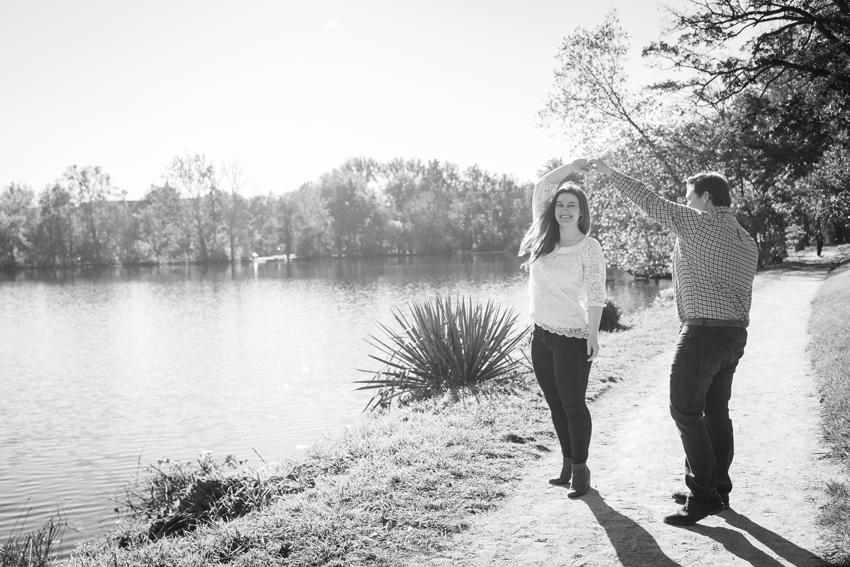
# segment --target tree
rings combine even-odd
[[[329,174],[322,175],[318,189],[329,220],[329,229],[334,245],[335,254],[340,256],[346,254],[359,254],[363,244],[363,231],[367,221],[377,206],[377,196],[368,187],[365,178],[357,172],[343,168],[334,170]]]
[[[45,187],[38,197],[39,215],[40,219],[37,236],[38,263],[57,266],[66,266],[74,262],[76,258],[76,231],[75,209],[73,203],[73,196],[67,188],[58,182]]]
[[[664,112],[658,97],[636,92],[630,87],[625,68],[629,36],[620,26],[615,11],[610,11],[600,26],[590,31],[581,27],[565,38],[557,57],[560,67],[555,74],[555,90],[550,94],[547,106],[540,114],[545,123],[558,122],[573,136],[584,140],[582,149],[591,154],[598,155],[615,146],[623,137],[631,134],[649,148],[675,184],[681,185],[680,174],[661,141],[656,124]]]
[[[696,9],[671,11],[676,18],[669,31],[677,35],[677,43],[656,42],[644,50],[645,54],[671,64],[686,75],[683,79],[667,81],[656,86],[660,89],[690,92],[695,104],[710,107],[729,118],[741,135],[746,152],[756,159],[744,164],[748,177],[757,179],[750,204],[763,235],[762,261],[784,256],[787,236],[805,241],[818,214],[819,204],[833,202],[819,197],[823,192],[840,194],[841,186],[824,189],[823,184],[831,175],[817,176],[815,195],[807,195],[812,186],[805,181],[816,165],[833,148],[847,148],[847,133],[850,129],[850,7],[846,0],[709,0],[691,3]],[[739,49],[726,47],[734,44],[742,45]],[[805,242],[791,242],[798,246]]]
[[[762,91],[776,82],[793,81],[798,88],[809,87],[846,102],[850,93],[850,6],[846,0],[706,0],[692,3],[696,10],[670,9],[675,19],[669,31],[679,38],[675,45],[662,41],[655,42],[644,50],[644,54],[657,56],[672,63],[677,68],[689,72],[686,79],[672,82],[669,87],[690,89],[698,99],[712,105],[721,104],[748,90]],[[731,50],[726,46],[743,42],[741,50]]]
[[[34,247],[33,242],[37,227],[38,219],[38,210],[34,204],[35,194],[29,187],[19,184],[11,183],[0,195],[0,267],[17,267],[34,263]]]
[[[188,155],[181,157],[175,157],[168,171],[164,176],[165,183],[177,189],[189,201],[191,220],[194,230],[194,238],[200,262],[207,263],[212,259],[211,252],[216,252],[216,235],[221,207],[218,204],[220,198],[213,166],[207,162],[205,156],[198,154]]]
[[[806,190],[808,214],[814,219],[814,231],[820,230],[836,243],[850,242],[850,146],[841,144],[837,144],[826,152],[804,181]]]
[[[101,170],[99,166],[88,166],[79,168],[75,165],[67,168],[62,178],[62,182],[73,197],[84,228],[82,241],[79,251],[84,260],[99,264],[107,263],[114,260],[114,254],[110,247],[111,234],[108,229],[110,212],[107,203],[113,200],[124,198],[125,193],[113,186],[110,176]]]
[[[237,231],[244,221],[245,211],[245,200],[241,194],[247,182],[243,166],[240,162],[234,160],[228,165],[222,166],[223,185],[229,190],[229,198],[224,201],[224,216],[229,245],[231,263],[235,263],[237,259],[236,250]]]
[[[178,255],[179,246],[184,223],[183,209],[178,190],[166,183],[161,187],[151,185],[140,204],[140,218],[142,234],[145,241],[151,248],[157,263],[173,259]]]

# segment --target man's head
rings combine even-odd
[[[717,206],[731,206],[731,194],[728,182],[724,176],[717,172],[700,172],[686,179],[687,187],[686,200],[689,207],[701,211],[705,211]]]

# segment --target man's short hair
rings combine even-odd
[[[713,206],[731,206],[731,191],[726,177],[720,173],[711,171],[709,172],[700,172],[690,177],[686,180],[687,186],[692,187],[697,196],[702,196],[705,192],[709,193]]]

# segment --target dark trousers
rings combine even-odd
[[[670,381],[670,411],[679,431],[686,457],[686,470],[685,481],[692,494],[690,501],[696,505],[715,505],[721,502],[721,496],[728,495],[732,488],[729,470],[734,454],[733,430],[728,408],[734,372],[744,352],[747,340],[747,329],[735,327],[705,327],[689,325],[681,328],[672,366]]]
[[[574,464],[581,464],[587,461],[592,428],[591,416],[585,402],[589,375],[592,363],[587,360],[587,340],[583,339],[563,336],[547,331],[535,325],[531,350],[534,372],[551,412],[554,425],[564,457],[571,458]]]

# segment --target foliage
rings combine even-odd
[[[846,99],[850,92],[850,9],[845,0],[775,0],[767,3],[762,0],[711,0],[695,3],[697,10],[673,9],[674,21],[671,31],[679,39],[675,45],[660,40],[647,48],[644,53],[661,56],[682,70],[692,71],[687,78],[672,86],[690,89],[698,99],[713,105],[729,100],[751,89],[761,90],[775,83],[790,80],[802,86],[810,86],[827,94]],[[741,45],[740,50],[728,49],[729,45]]]
[[[599,330],[603,332],[613,332],[625,330],[627,327],[620,322],[623,314],[622,309],[614,303],[611,299],[607,299],[603,308],[601,316]]]
[[[591,30],[581,27],[565,38],[557,57],[560,67],[555,74],[555,87],[541,116],[547,123],[557,122],[569,129],[571,135],[582,140],[582,151],[597,155],[622,144],[623,137],[637,141],[648,148],[676,186],[681,184],[680,175],[663,144],[656,118],[663,113],[661,99],[635,90],[630,85],[626,70],[629,36],[620,26],[615,11],[610,11],[600,26]]]
[[[116,237],[117,235],[110,225],[115,216],[110,209],[113,201],[124,198],[124,193],[114,186],[110,176],[98,166],[79,167],[75,165],[66,169],[61,181],[72,197],[78,213],[81,239],[76,251],[83,261],[99,264],[117,261],[118,255]]]
[[[179,191],[182,197],[186,198],[189,205],[188,214],[193,230],[192,244],[201,263],[205,263],[222,255],[224,251],[219,248],[218,235],[221,228],[220,222],[223,212],[221,202],[221,193],[217,186],[215,171],[213,165],[207,161],[206,157],[200,154],[188,155],[175,157],[164,177],[165,182]]]
[[[76,259],[78,224],[76,211],[70,191],[59,183],[53,183],[44,188],[38,197],[38,203],[40,220],[36,235],[36,258],[32,265],[65,266],[73,264]]]
[[[31,241],[37,226],[38,210],[33,204],[34,194],[30,188],[16,184],[10,184],[0,195],[0,266],[15,267],[29,263],[34,252],[34,243]]]
[[[339,256],[360,254],[371,242],[381,242],[380,230],[377,234],[367,234],[374,231],[374,225],[381,226],[377,195],[367,185],[366,178],[351,169],[337,169],[322,177],[318,186],[324,208],[328,215],[330,232],[335,254]],[[371,224],[372,231],[367,231]]]
[[[748,227],[761,248],[761,264],[783,259],[788,246],[801,243],[784,241],[788,226],[800,226],[804,243],[823,221],[838,243],[845,241],[841,196],[836,201],[823,196],[843,193],[841,181],[828,174],[830,157],[847,153],[850,121],[850,7],[842,0],[779,0],[775,2],[714,0],[692,4],[692,9],[674,9],[670,31],[678,40],[673,44],[658,40],[643,52],[673,66],[684,77],[655,85],[662,92],[688,92],[694,105],[711,108],[728,128],[730,136],[722,136],[719,157],[739,181],[739,188],[746,194],[742,209],[750,222]]]
[[[821,229],[830,241],[841,243],[850,241],[850,145],[835,143],[819,160],[803,183],[806,189],[806,202],[808,215],[814,219],[815,229]]]
[[[166,183],[163,187],[151,186],[146,193],[139,209],[138,214],[140,218],[142,234],[145,240],[150,246],[152,252],[157,262],[184,257],[189,253],[189,236],[180,228],[185,226],[184,221],[185,210],[180,200],[180,196],[178,190]]]
[[[385,336],[382,340],[373,336],[370,343],[382,352],[380,356],[369,355],[384,366],[370,380],[357,382],[366,384],[358,389],[378,389],[368,405],[366,409],[389,408],[394,400],[403,403],[448,394],[453,399],[459,399],[469,394],[477,396],[495,388],[504,387],[525,362],[516,356],[515,350],[528,331],[514,331],[517,315],[489,300],[484,304],[465,298],[437,297],[430,301],[408,303],[409,318],[397,309],[392,312],[400,330],[395,330],[378,323]]]

